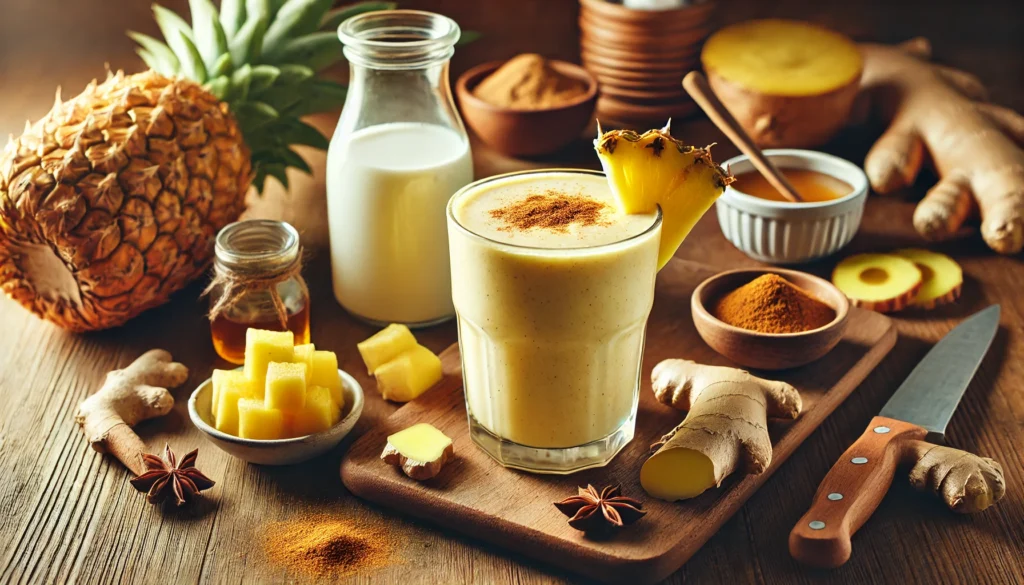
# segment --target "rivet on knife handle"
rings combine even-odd
[[[911,440],[924,438],[927,432],[924,428],[894,419],[875,417],[868,428],[831,469],[818,488],[809,511],[800,519],[790,533],[789,544],[790,553],[795,559],[812,566],[831,568],[840,566],[848,560],[852,552],[851,537],[866,521],[876,509],[891,485],[896,470],[900,463],[904,446]]]

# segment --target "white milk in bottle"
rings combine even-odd
[[[327,170],[327,199],[334,295],[343,308],[358,318],[377,324],[401,323],[412,326],[430,325],[453,317],[446,211],[447,203],[457,190],[472,181],[473,170],[468,137],[451,95],[447,68],[461,29],[449,18],[420,10],[370,11],[345,20],[338,30],[351,73],[343,110],[329,148]]]
[[[344,308],[358,317],[378,323],[428,324],[453,317],[446,216],[446,204],[454,193],[472,180],[472,162],[467,138],[448,128],[425,123],[396,122],[371,126],[354,132],[347,139],[338,136],[329,153],[327,191],[334,295]]]

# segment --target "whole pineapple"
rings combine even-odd
[[[286,168],[310,169],[288,145],[300,144],[326,149],[327,139],[298,117],[341,107],[345,88],[315,75],[343,57],[334,31],[343,19],[361,12],[394,7],[388,2],[369,2],[331,11],[331,0],[223,0],[219,13],[210,0],[190,0],[191,26],[174,12],[154,5],[154,14],[167,44],[139,33],[130,33],[150,71],[134,75],[114,74],[65,103],[58,98],[50,113],[10,141],[0,156],[0,285],[6,294],[38,315],[74,332],[115,327],[150,307],[164,303],[169,296],[202,273],[211,259],[215,232],[240,216],[250,183],[260,190],[269,174],[287,185]]]

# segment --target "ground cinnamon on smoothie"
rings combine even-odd
[[[602,223],[602,216],[608,205],[582,195],[570,195],[560,191],[550,190],[541,194],[534,194],[501,208],[495,209],[490,212],[491,217],[503,221],[506,225],[505,229],[514,229],[525,230],[533,228],[545,228],[564,232],[572,223],[584,226],[596,225]]]
[[[565,75],[554,69],[548,61],[538,54],[522,54],[511,59],[483,80],[472,92],[480,99],[496,106],[520,109],[543,109],[554,108],[574,102],[587,93],[587,85],[578,79]]]
[[[819,328],[831,322],[836,316],[835,310],[808,292],[776,274],[765,274],[723,296],[714,306],[713,313],[716,318],[730,325],[764,333],[794,333]]]

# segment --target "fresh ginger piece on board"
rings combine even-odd
[[[425,347],[418,344],[377,368],[373,373],[382,396],[387,400],[398,402],[407,402],[415,399],[442,379],[443,375],[441,362],[438,356]]]
[[[420,423],[389,436],[381,458],[385,463],[399,467],[410,478],[421,481],[435,477],[454,455],[452,440],[435,427],[427,423]]]
[[[719,487],[725,478],[736,471],[759,475],[771,464],[772,446],[767,427],[767,417],[795,419],[803,408],[799,392],[789,384],[762,379],[735,368],[701,365],[688,360],[670,359],[659,363],[652,372],[652,385],[656,398],[661,402],[688,413],[683,422],[652,446],[654,453],[642,466],[640,474],[642,486],[650,496],[669,501],[693,498],[710,488]]]
[[[392,324],[357,345],[357,348],[370,374],[382,365],[390,361],[402,353],[417,345],[417,341],[406,325]]]
[[[647,131],[642,135],[630,130],[615,130],[602,133],[599,126],[595,147],[610,186],[624,213],[652,213],[660,206],[662,213],[662,232],[659,253],[659,269],[665,266],[697,222],[734,179],[730,174],[713,162],[709,149],[687,146],[671,136],[668,124],[664,129]]]

